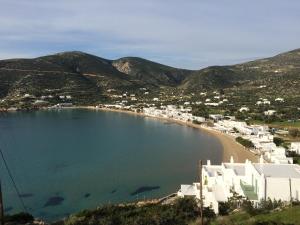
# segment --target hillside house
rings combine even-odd
[[[300,155],[300,142],[291,142],[290,151],[294,152],[299,155]]]
[[[211,165],[208,159],[207,165],[203,166],[202,174],[204,205],[207,207],[211,206],[215,213],[219,213],[219,202],[225,202],[232,196],[234,192],[250,200],[256,204],[261,200],[274,199],[288,202],[292,200],[300,200],[300,166],[293,164],[276,164],[264,163],[261,157],[260,163],[252,163],[248,160],[244,163],[234,163],[233,159],[228,163],[223,163],[220,165]],[[199,199],[200,197],[200,183],[194,183],[191,185],[181,185],[181,189],[177,193],[179,197],[189,196],[193,196]]]

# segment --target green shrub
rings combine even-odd
[[[12,215],[8,215],[4,217],[5,222],[8,223],[12,223],[23,224],[28,223],[33,221],[34,219],[32,215],[27,213],[17,213],[19,214]]]
[[[237,137],[236,140],[237,142],[244,146],[248,148],[253,148],[254,146],[254,144],[249,140],[245,139],[241,137]]]
[[[283,139],[278,137],[274,137],[273,142],[277,145],[275,146],[279,146],[283,144],[284,142],[284,140]]]

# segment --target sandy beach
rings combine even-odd
[[[257,156],[253,153],[249,151],[244,147],[235,141],[233,137],[229,135],[212,129],[208,127],[195,124],[191,122],[184,122],[168,118],[158,117],[153,117],[147,116],[142,113],[138,113],[130,111],[117,109],[103,108],[96,108],[92,106],[85,106],[83,107],[74,107],[76,108],[80,108],[97,110],[124,113],[132,115],[140,116],[161,120],[176,123],[181,125],[186,126],[192,127],[208,133],[212,135],[218,139],[222,145],[223,147],[223,162],[229,162],[231,156],[233,156],[235,162],[243,162],[247,159],[253,162],[258,162],[258,156]]]

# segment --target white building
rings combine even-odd
[[[284,99],[282,98],[276,98],[275,101],[278,102],[284,102]]]
[[[248,112],[249,110],[249,108],[247,107],[241,107],[239,110],[239,112]]]
[[[291,142],[291,143],[290,151],[292,151],[299,155],[300,155],[300,142]]]
[[[191,109],[189,108],[184,108],[183,106],[179,108],[173,105],[168,105],[166,106],[161,106],[161,109],[154,107],[143,108],[143,111],[145,115],[155,117],[160,117],[172,119],[185,122],[191,121],[190,122],[196,121],[199,122],[204,122],[206,118],[194,116],[190,113]]]
[[[206,102],[208,103],[204,103],[204,105],[209,106],[219,106],[220,103]]]
[[[256,203],[261,200],[274,199],[283,201],[300,200],[300,166],[293,164],[275,164],[263,163],[262,158],[259,163],[251,163],[247,159],[245,163],[234,163],[232,159],[230,163],[223,163],[220,165],[210,165],[210,161],[204,166],[202,171],[203,189],[204,204],[206,207],[211,206],[215,213],[218,213],[219,202],[227,201],[230,196],[235,192],[242,196],[243,196]],[[178,192],[178,196],[182,197],[187,195],[199,198],[199,183],[195,183],[191,185],[182,185],[180,190]]]
[[[275,114],[276,112],[276,110],[268,110],[264,112],[264,115],[270,116]]]
[[[269,105],[272,103],[267,99],[262,99],[258,101],[257,100],[256,105],[263,105],[261,104],[265,105]]]
[[[266,158],[271,162],[273,163],[280,164],[293,164],[293,158],[287,157],[286,156],[286,152],[285,148],[281,147],[273,146],[271,149],[271,151],[265,153]]]

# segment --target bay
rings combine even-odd
[[[218,139],[204,132],[185,126],[145,117],[130,115],[123,113],[73,109],[71,110],[4,113],[0,114],[0,145],[20,191],[21,197],[30,213],[37,217],[50,221],[56,220],[84,209],[90,209],[103,204],[126,202],[161,197],[177,191],[181,184],[190,183],[197,181],[197,163],[199,159],[211,159],[212,163],[220,163],[222,158],[222,146]],[[11,214],[22,210],[22,206],[1,160],[0,169],[0,177],[2,181],[5,209]]]

